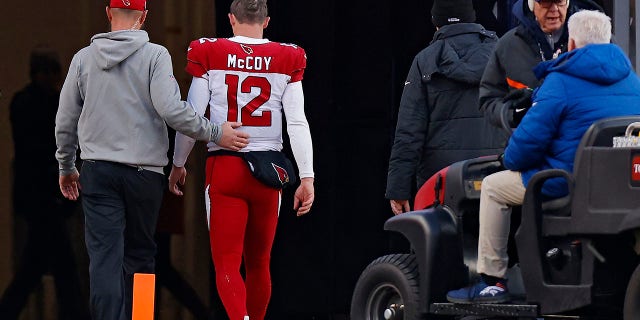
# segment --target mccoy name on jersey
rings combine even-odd
[[[306,55],[303,49],[295,45],[268,41],[267,39],[254,39],[242,37],[227,38],[204,38],[191,42],[188,53],[186,71],[193,76],[208,80],[211,97],[209,103],[212,123],[220,124],[226,121],[235,122],[242,122],[241,130],[250,134],[249,145],[242,151],[272,150],[282,150],[282,97],[288,84],[302,80],[306,63]],[[221,148],[211,142],[209,148],[210,152]]]

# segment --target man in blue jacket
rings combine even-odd
[[[609,17],[599,11],[581,11],[569,18],[569,51],[556,59],[539,64],[534,71],[538,78],[545,78],[544,82],[534,94],[533,104],[510,139],[504,155],[504,165],[508,169],[486,177],[482,184],[480,204],[480,225],[477,270],[483,278],[479,283],[470,287],[451,291],[446,295],[449,301],[457,303],[497,303],[509,301],[509,295],[505,276],[508,260],[507,247],[510,224],[511,207],[522,204],[527,183],[532,176],[539,171],[552,168],[561,169],[572,172],[575,153],[584,133],[592,123],[600,119],[616,116],[640,114],[640,81],[632,69],[631,63],[618,46],[610,44],[611,24]],[[566,182],[561,179],[551,179],[544,184],[542,191],[547,197],[561,197],[568,193]]]

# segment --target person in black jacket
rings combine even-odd
[[[604,11],[599,5],[590,0],[518,0],[513,7],[513,13],[520,23],[517,27],[507,32],[499,40],[483,74],[480,86],[480,107],[491,123],[497,126],[502,126],[501,117],[503,106],[506,102],[511,105],[511,125],[516,126],[530,107],[532,90],[541,84],[542,80],[537,78],[532,70],[538,63],[556,58],[560,54],[567,51],[568,32],[565,22],[572,13],[584,9]]]
[[[431,44],[415,57],[406,80],[400,104],[394,144],[391,151],[386,192],[386,198],[390,200],[392,211],[397,214],[410,210],[409,200],[412,195],[412,183],[414,175],[418,188],[431,176],[441,169],[457,161],[487,155],[500,153],[504,144],[505,136],[500,130],[490,125],[483,116],[478,107],[478,87],[483,71],[498,38],[494,32],[485,30],[483,26],[475,23],[475,13],[471,0],[435,0],[432,10],[432,22],[438,29]]]

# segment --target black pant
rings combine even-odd
[[[165,182],[165,177],[161,174],[111,162],[86,160],[83,164],[80,179],[82,190],[82,201],[85,217],[85,240],[90,262],[89,268],[90,284],[90,306],[93,319],[106,320],[122,320],[131,319],[132,285],[134,273],[153,273],[156,250],[154,235]]]

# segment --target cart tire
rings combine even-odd
[[[418,312],[419,300],[419,274],[415,256],[411,254],[394,254],[377,258],[363,271],[355,287],[351,307],[351,320],[417,320],[425,318]]]
[[[624,306],[624,320],[640,320],[640,265],[638,265],[632,275],[629,281],[626,292]]]

